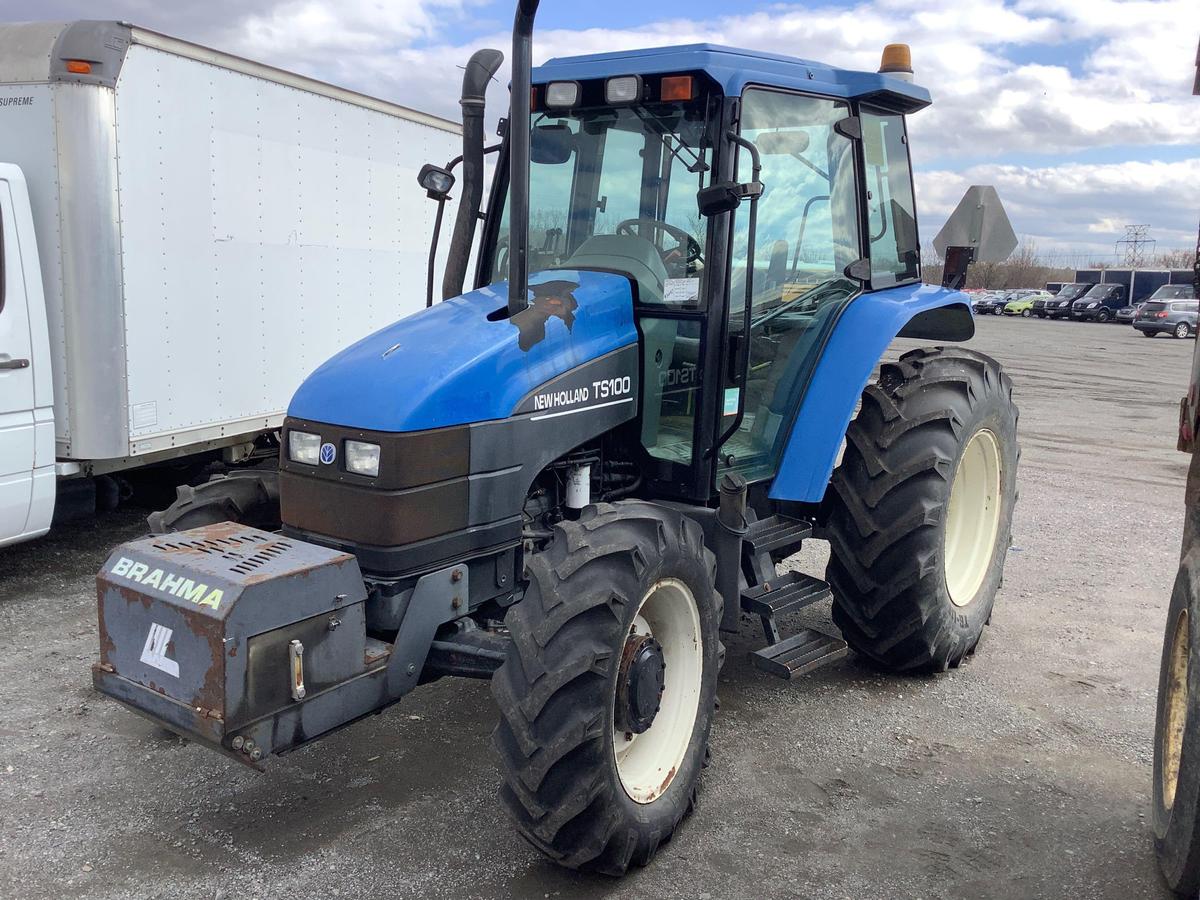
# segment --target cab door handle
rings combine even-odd
[[[6,370],[23,369],[30,366],[30,360],[26,359],[10,359],[8,360],[0,361],[0,370]]]

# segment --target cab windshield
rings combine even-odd
[[[532,117],[529,217],[530,223],[529,272],[572,265],[626,272],[633,277],[641,305],[697,306],[701,300],[706,222],[698,213],[697,191],[709,182],[712,156],[707,133],[710,106],[704,98],[687,102],[643,104],[535,112]],[[508,207],[506,202],[491,267],[491,282],[504,281],[508,270]]]
[[[1085,296],[1091,299],[1099,300],[1108,298],[1116,295],[1119,286],[1112,284],[1097,284],[1092,287]]]
[[[1083,295],[1086,291],[1090,289],[1091,285],[1078,283],[1074,284],[1068,284],[1061,289],[1056,296],[1059,300],[1073,300]]]

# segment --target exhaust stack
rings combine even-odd
[[[462,292],[483,194],[484,118],[486,89],[503,60],[503,53],[493,49],[481,49],[474,53],[467,64],[464,75],[460,102],[463,119],[463,174],[462,189],[443,279],[442,294],[444,300],[459,296]]]
[[[528,300],[528,256],[531,87],[533,25],[539,0],[520,0],[514,20],[509,135],[509,211],[510,215],[509,256],[509,291],[507,308],[510,317],[526,308]]]

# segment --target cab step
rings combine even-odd
[[[795,611],[817,602],[830,599],[832,595],[829,585],[821,579],[796,571],[788,571],[763,584],[744,590],[741,595],[741,606],[746,612],[761,616],[776,616]]]
[[[766,552],[776,555],[786,556],[799,550],[804,540],[811,536],[813,528],[809,522],[780,515],[774,515],[751,523],[743,541],[744,546],[752,558],[762,553]]]
[[[804,628],[791,637],[760,650],[754,651],[751,655],[755,666],[766,673],[791,680],[844,657],[849,653],[846,641],[811,628]]]

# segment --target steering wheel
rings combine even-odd
[[[694,270],[694,266],[703,261],[703,249],[692,235],[680,228],[656,219],[642,218],[632,218],[623,221],[616,226],[616,233],[631,236],[641,236],[635,228],[640,229],[645,227],[654,232],[656,238],[664,233],[675,239],[678,245],[670,250],[664,249],[661,240],[652,238],[651,241],[662,255],[664,263],[677,263],[681,248],[686,247],[686,254],[683,267],[685,271]]]

